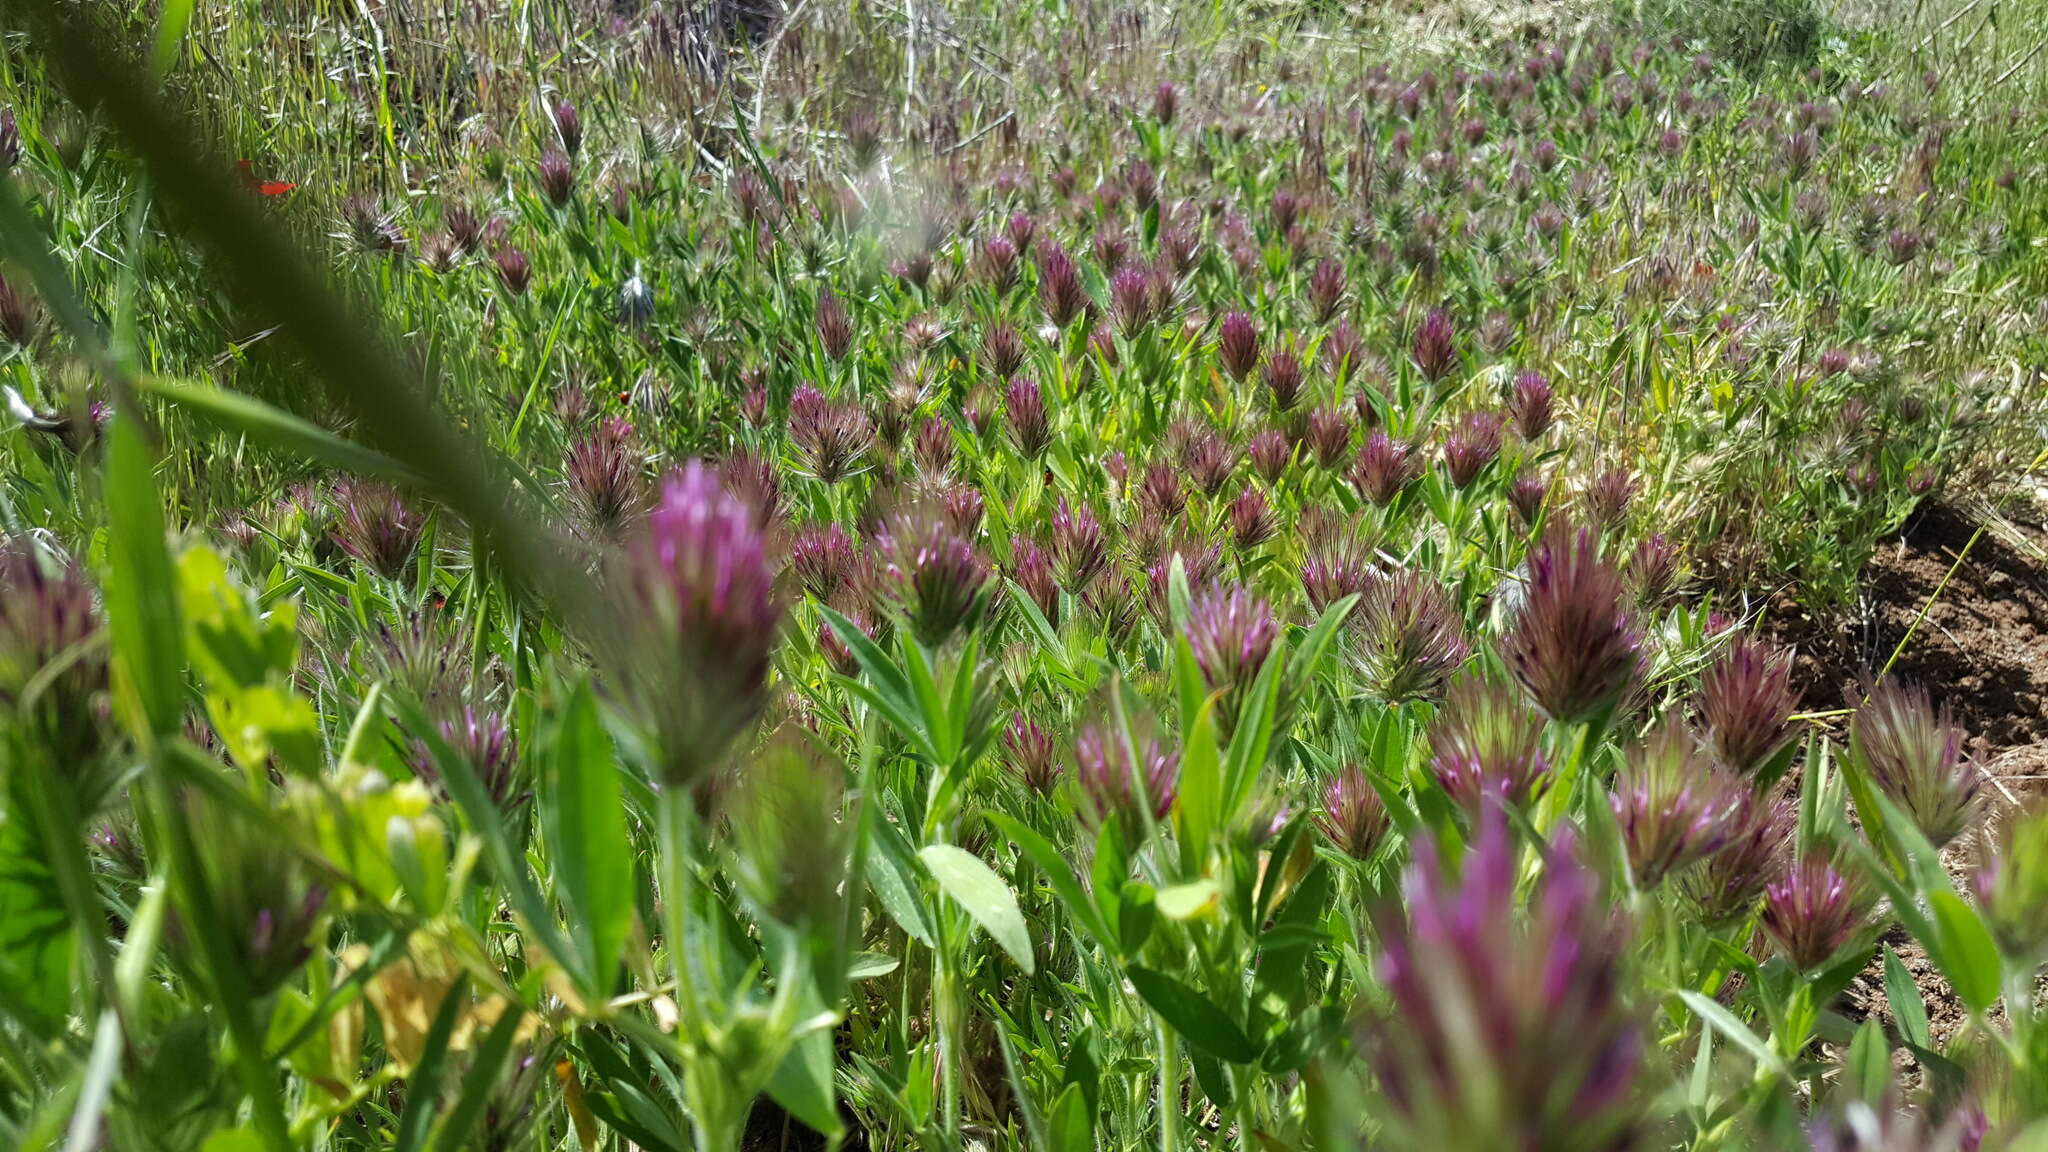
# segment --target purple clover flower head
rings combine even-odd
[[[829,667],[837,674],[850,677],[858,675],[860,668],[859,660],[854,653],[829,625],[821,623],[817,635],[818,647]],[[853,608],[844,615],[869,640],[881,640],[881,631],[861,608]]]
[[[1046,317],[1056,328],[1065,329],[1085,312],[1089,302],[1077,264],[1067,252],[1056,244],[1048,243],[1041,247],[1038,257],[1038,288],[1040,305]]]
[[[1256,487],[1245,487],[1234,500],[1229,508],[1229,519],[1232,544],[1241,551],[1250,551],[1272,539],[1278,532],[1278,517],[1264,493]]]
[[[1639,603],[1646,608],[1652,608],[1660,604],[1669,596],[1679,579],[1675,552],[1664,535],[1653,533],[1639,541],[1627,564],[1625,575]]]
[[[1517,473],[1510,483],[1508,489],[1508,500],[1525,526],[1533,527],[1540,517],[1549,493],[1549,483],[1543,476],[1532,471],[1524,470]]]
[[[1222,318],[1218,329],[1217,350],[1219,359],[1225,370],[1234,381],[1242,383],[1258,363],[1260,351],[1260,337],[1253,318],[1243,311],[1231,311]]]
[[[601,540],[614,540],[638,514],[645,500],[642,462],[632,447],[632,427],[624,418],[612,417],[601,422],[593,432],[578,439],[571,447],[565,469],[568,493],[588,531]]]
[[[442,739],[484,787],[494,803],[502,809],[520,800],[520,764],[516,741],[503,715],[495,712],[480,713],[472,706],[465,706],[457,716],[440,722],[438,728]],[[415,773],[442,795],[447,795],[432,760],[422,749],[413,762]]]
[[[1307,415],[1306,444],[1317,466],[1326,469],[1336,469],[1345,463],[1352,455],[1352,428],[1350,420],[1342,408],[1332,405],[1325,405],[1312,409]]]
[[[820,345],[831,360],[842,360],[850,352],[854,336],[854,327],[851,315],[843,301],[830,288],[821,289],[817,299],[814,323]]]
[[[1267,428],[1255,433],[1248,443],[1247,452],[1253,468],[1268,485],[1277,485],[1292,461],[1293,449],[1284,433],[1277,429]]]
[[[679,785],[699,778],[761,711],[766,698],[766,679],[782,616],[761,532],[746,501],[729,490],[710,467],[694,459],[665,479],[654,507],[627,552],[626,587],[642,642],[638,645],[641,704],[660,730],[664,778]]]
[[[1317,815],[1318,825],[1333,846],[1354,860],[1367,861],[1374,856],[1391,829],[1391,819],[1379,794],[1372,786],[1362,769],[1354,765],[1347,768],[1329,780],[1322,790],[1320,811]]]
[[[1052,442],[1051,420],[1040,387],[1030,378],[1018,377],[1009,382],[1005,394],[1006,429],[1012,444],[1020,456],[1028,460],[1035,460],[1044,454]]]
[[[1320,347],[1323,363],[1331,378],[1341,386],[1349,383],[1352,375],[1365,367],[1370,354],[1366,348],[1363,336],[1359,334],[1348,319],[1340,319],[1328,332]]]
[[[877,544],[885,559],[883,571],[887,594],[897,612],[906,619],[915,638],[929,647],[936,647],[978,619],[991,575],[986,561],[963,534],[940,515],[912,512],[890,517]]]
[[[1346,289],[1343,267],[1337,261],[1327,258],[1318,262],[1308,278],[1307,293],[1311,316],[1318,325],[1328,324],[1336,316]]]
[[[1465,413],[1446,440],[1442,451],[1445,468],[1454,487],[1462,490],[1470,486],[1499,454],[1502,446],[1503,418],[1496,413],[1481,410]]]
[[[945,489],[939,505],[939,514],[951,530],[971,542],[978,536],[986,514],[985,500],[980,490],[970,483],[958,483]]]
[[[1196,487],[1207,496],[1214,497],[1229,483],[1237,467],[1238,457],[1235,449],[1226,438],[1212,428],[1204,426],[1191,438],[1182,455],[1183,466]]]
[[[579,152],[584,136],[580,115],[576,105],[565,97],[555,103],[549,111],[564,151],[573,157]]]
[[[764,531],[782,517],[782,485],[775,463],[766,457],[741,448],[726,457],[718,464],[718,479],[724,490],[740,500],[752,515],[755,526]]]
[[[1211,688],[1235,694],[1248,691],[1270,654],[1280,632],[1270,606],[1252,591],[1239,586],[1198,592],[1190,605],[1186,633],[1198,667]]]
[[[997,379],[1006,379],[1016,374],[1023,364],[1027,354],[1022,336],[1015,328],[1007,324],[997,323],[985,331],[982,347],[982,361]]]
[[[1540,746],[1545,723],[1540,715],[1529,708],[1512,685],[1487,674],[1470,671],[1452,680],[1444,705],[1429,728],[1428,737],[1432,755],[1430,768],[1440,787],[1467,813],[1476,816],[1489,795],[1516,807],[1530,800],[1549,777],[1550,766]]]
[[[1290,351],[1281,351],[1267,358],[1262,376],[1267,404],[1275,414],[1284,414],[1292,411],[1302,398],[1305,381],[1303,365],[1298,357]]]
[[[2005,955],[2028,967],[2036,966],[2048,952],[2048,809],[2038,804],[2008,816],[1982,853],[1972,878],[1978,905],[1990,930]]]
[[[68,657],[69,665],[44,685],[31,717],[23,717],[71,771],[82,772],[103,729],[97,701],[109,685],[108,647],[91,643],[101,632],[103,623],[90,582],[75,560],[47,567],[29,539],[0,539],[0,700],[11,709],[23,707],[25,690],[55,661]]]
[[[946,474],[953,460],[955,449],[952,428],[943,418],[928,416],[919,427],[912,445],[912,454],[920,473],[928,477],[940,477]]]
[[[515,247],[501,247],[492,254],[493,263],[501,283],[513,296],[523,296],[529,289],[532,279],[532,268],[529,259],[523,251]]]
[[[1554,401],[1552,386],[1544,375],[1532,371],[1517,374],[1512,386],[1509,407],[1517,432],[1523,440],[1532,442],[1541,439],[1552,425]]]
[[[867,414],[858,404],[833,402],[811,385],[803,385],[790,398],[787,434],[802,455],[805,470],[825,484],[836,484],[849,477],[874,445],[875,431]]]
[[[1633,748],[1609,798],[1637,886],[1647,890],[1723,848],[1730,836],[1748,790],[1732,777],[1719,771],[1691,732],[1676,718],[1667,720]]]
[[[1887,679],[1874,687],[1852,721],[1849,756],[1889,799],[1900,807],[1935,847],[1941,848],[1975,825],[1979,816],[1983,773],[1963,752],[1964,735],[1946,702],[1937,712],[1926,689]]]
[[[1016,245],[1005,235],[998,235],[989,238],[984,244],[981,255],[982,268],[990,284],[999,295],[1005,294],[1016,285],[1019,277],[1019,254]]]
[[[1783,872],[1787,846],[1793,841],[1797,811],[1789,799],[1761,797],[1746,787],[1737,789],[1737,808],[1724,843],[1701,863],[1678,876],[1680,889],[1709,924],[1719,926],[1746,918],[1755,907],[1769,879]]]
[[[1178,471],[1168,461],[1158,460],[1148,466],[1141,481],[1137,495],[1137,502],[1143,510],[1154,513],[1166,520],[1177,518],[1186,508],[1186,497]]]
[[[1363,595],[1376,577],[1371,564],[1373,548],[1370,539],[1356,526],[1348,525],[1334,531],[1314,536],[1308,540],[1302,562],[1301,577],[1304,592],[1312,609],[1319,616],[1340,600],[1353,595]]]
[[[1448,312],[1441,308],[1431,310],[1416,331],[1411,348],[1411,358],[1419,372],[1432,384],[1441,382],[1457,367],[1458,357],[1455,330]]]
[[[1506,663],[1539,708],[1558,723],[1578,723],[1603,717],[1630,697],[1647,665],[1642,635],[1625,612],[1625,584],[1620,574],[1599,556],[1596,540],[1589,530],[1581,529],[1575,536],[1560,530],[1536,546],[1529,555],[1527,587],[1515,623],[1503,641],[1502,652]]]
[[[1049,551],[1055,576],[1062,587],[1077,593],[1088,586],[1107,568],[1109,556],[1107,538],[1101,525],[1087,504],[1073,505],[1063,496],[1051,519],[1050,546]]]
[[[1516,899],[1517,853],[1502,806],[1488,802],[1479,817],[1476,841],[1456,880],[1447,875],[1433,842],[1420,843],[1402,884],[1403,915],[1389,907],[1378,916],[1383,947],[1377,972],[1392,1001],[1391,1009],[1367,1022],[1361,1039],[1391,1105],[1391,1134],[1402,1147],[1608,1150],[1634,1146],[1641,1122],[1636,1080],[1642,1057],[1641,1025],[1625,1000],[1624,969],[1629,948],[1629,928],[1599,895],[1596,878],[1578,859],[1567,836],[1552,848],[1526,904]]]
[[[1163,126],[1172,124],[1176,117],[1179,104],[1179,90],[1171,81],[1162,80],[1154,91],[1153,110],[1154,118]]]
[[[1146,570],[1147,607],[1164,630],[1170,618],[1169,590],[1172,565],[1178,556],[1191,591],[1209,589],[1216,583],[1223,566],[1220,546],[1189,534],[1184,534],[1160,547]]]
[[[1126,265],[1115,270],[1110,280],[1110,314],[1118,333],[1127,340],[1136,340],[1156,322],[1158,310],[1152,278],[1146,270],[1132,265]]]
[[[1059,602],[1060,588],[1045,552],[1036,542],[1027,537],[1017,535],[1011,543],[1010,577],[1024,590],[1047,621],[1057,626],[1059,620]]]
[[[860,558],[851,539],[836,521],[806,526],[798,530],[790,546],[788,568],[802,589],[822,602],[829,601],[843,590],[851,586],[860,570]]]
[[[1021,713],[1013,715],[1002,736],[1003,761],[1008,770],[1033,793],[1039,796],[1048,796],[1057,786],[1064,771],[1057,746],[1052,736],[1034,720]]]
[[[1158,738],[1133,735],[1129,746],[1119,731],[1099,725],[1087,725],[1076,734],[1074,747],[1075,777],[1080,793],[1082,816],[1098,825],[1117,818],[1128,832],[1142,831],[1147,805],[1154,821],[1165,820],[1175,802],[1180,765],[1179,754],[1163,746]]]
[[[1350,619],[1358,662],[1369,691],[1391,705],[1434,695],[1470,654],[1463,622],[1446,589],[1431,577],[1415,570],[1405,570],[1371,580]]]
[[[425,519],[391,484],[370,480],[344,480],[334,487],[334,503],[339,519],[331,535],[336,545],[357,562],[386,579],[397,580],[406,573],[424,533]]]
[[[537,179],[540,189],[550,204],[558,208],[566,206],[574,193],[576,180],[570,158],[562,149],[550,148],[543,153],[537,166]]]
[[[1352,465],[1348,478],[1359,494],[1381,508],[1387,506],[1421,474],[1424,462],[1411,444],[1392,439],[1384,429],[1374,429],[1367,437]]]
[[[1581,498],[1588,521],[1595,531],[1604,534],[1621,524],[1639,490],[1639,482],[1633,472],[1625,467],[1616,467],[1605,470],[1596,476],[1586,485]]]
[[[1842,874],[1828,857],[1814,852],[1788,865],[1783,873],[1765,886],[1761,925],[1791,965],[1802,972],[1818,969],[1852,941],[1866,925],[1870,901],[1861,884]]]
[[[1793,734],[1792,716],[1797,712],[1800,696],[1790,682],[1794,663],[1789,653],[1747,636],[1737,638],[1703,676],[1698,709],[1708,742],[1722,766],[1739,775],[1755,779],[1791,741]]]

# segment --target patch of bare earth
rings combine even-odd
[[[1798,672],[1808,710],[1852,709],[1862,698],[1864,684],[1898,652],[1888,675],[1928,686],[1937,702],[1946,701],[1970,736],[1970,751],[1987,774],[1987,822],[1996,823],[2031,795],[2048,793],[2048,557],[2048,509],[2036,503],[1979,531],[1980,522],[1948,505],[1931,504],[1914,515],[1897,538],[1882,546],[1865,572],[1861,602],[1847,620],[1827,626],[1794,610],[1780,613],[1765,626],[1798,650]],[[1895,926],[1883,939],[1914,976],[1927,1007],[1932,1038],[1939,1047],[1962,1026],[1967,1012],[1916,942]],[[1883,991],[1881,964],[1874,961],[1836,1006],[1855,1020],[1874,1015],[1890,1028],[1893,1019]],[[1968,836],[1943,854],[1958,877],[1973,861],[1976,846]]]

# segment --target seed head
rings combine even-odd
[[[1461,489],[1469,487],[1501,451],[1503,420],[1497,413],[1481,410],[1466,413],[1446,440],[1443,451],[1445,468],[1454,487]]]
[[[1535,372],[1523,372],[1516,377],[1513,383],[1509,407],[1518,433],[1523,440],[1532,442],[1541,439],[1553,422],[1553,392],[1547,377]]]
[[[1625,585],[1619,573],[1600,558],[1594,536],[1583,528],[1575,536],[1559,530],[1534,548],[1527,562],[1528,580],[1520,611],[1502,646],[1505,662],[1536,704],[1556,722],[1573,723],[1594,719],[1621,705],[1633,690],[1647,665],[1641,634],[1624,612]]]
[[[860,558],[851,539],[837,522],[807,525],[798,531],[790,547],[788,569],[803,590],[822,602],[830,602],[837,594],[851,586],[860,570]]]
[[[1342,264],[1327,258],[1318,262],[1310,275],[1307,286],[1310,313],[1317,325],[1327,324],[1335,317],[1345,291],[1345,280]]]
[[[1420,476],[1424,462],[1410,444],[1393,440],[1384,429],[1374,429],[1368,436],[1352,465],[1348,479],[1359,494],[1381,508],[1387,506],[1412,482]]]
[[[1021,713],[1013,715],[1002,737],[1004,763],[1013,775],[1037,796],[1049,796],[1059,783],[1063,767],[1055,740],[1041,725]]]
[[[1245,487],[1231,504],[1229,514],[1232,544],[1240,550],[1248,552],[1273,538],[1278,529],[1278,519],[1263,492],[1255,487]]]
[[[1057,328],[1064,329],[1083,314],[1089,303],[1077,266],[1071,257],[1058,245],[1049,243],[1041,247],[1038,259],[1038,285],[1040,304],[1047,319]]]
[[[1467,672],[1452,680],[1444,705],[1429,728],[1432,773],[1445,792],[1468,813],[1477,816],[1486,797],[1493,796],[1510,805],[1525,804],[1548,779],[1550,766],[1540,747],[1544,724],[1541,716],[1529,708],[1511,684],[1481,672]]]
[[[1262,375],[1268,407],[1277,414],[1291,412],[1301,400],[1305,382],[1303,366],[1299,358],[1289,351],[1280,351],[1268,358]]]
[[[2037,806],[2009,815],[1983,853],[1972,878],[1979,908],[2003,952],[2026,968],[2034,967],[2048,951],[2048,808]]]
[[[638,514],[644,501],[642,461],[632,448],[632,427],[625,419],[614,417],[602,421],[594,431],[578,439],[571,448],[566,467],[568,491],[588,531],[600,539],[612,540]]]
[[[1640,1107],[1634,1085],[1642,1057],[1641,1027],[1624,1000],[1623,970],[1629,948],[1627,926],[1599,896],[1595,876],[1579,863],[1567,836],[1552,847],[1526,904],[1516,899],[1517,855],[1501,805],[1488,802],[1480,817],[1476,842],[1456,881],[1446,875],[1433,842],[1423,841],[1402,881],[1402,915],[1390,908],[1380,914],[1379,982],[1391,993],[1391,1008],[1368,1021],[1361,1039],[1393,1108],[1389,1118],[1403,1147],[1604,1150],[1633,1147],[1638,1139]]]
[[[1148,466],[1139,487],[1137,502],[1142,509],[1156,514],[1166,521],[1177,518],[1186,508],[1186,496],[1182,487],[1179,473],[1171,463],[1160,459]]]
[[[1318,824],[1332,845],[1354,860],[1365,861],[1373,857],[1391,829],[1391,819],[1378,792],[1373,788],[1362,769],[1354,765],[1334,776],[1324,786]]]
[[[1268,428],[1255,433],[1248,442],[1247,453],[1254,469],[1268,485],[1278,485],[1292,459],[1293,449],[1284,433],[1277,429]]]
[[[852,317],[839,297],[828,288],[821,291],[816,305],[815,326],[820,345],[832,360],[843,360],[851,349],[854,333]]]
[[[1060,585],[1054,576],[1047,554],[1036,542],[1027,537],[1017,536],[1012,538],[1009,569],[1010,578],[1024,590],[1047,621],[1057,626],[1060,618],[1059,609]]]
[[[532,277],[532,269],[528,258],[522,250],[512,247],[499,248],[493,255],[493,262],[501,282],[508,291],[515,296],[523,296],[529,289]]]
[[[1676,718],[1668,720],[1632,749],[1609,799],[1637,885],[1648,890],[1722,848],[1733,831],[1748,789],[1717,769],[1690,731]]]
[[[1391,704],[1434,695],[1470,653],[1461,618],[1443,586],[1425,574],[1409,569],[1370,580],[1351,618],[1355,648],[1365,684],[1380,699]]]
[[[1870,901],[1861,884],[1843,875],[1826,856],[1814,853],[1788,865],[1780,876],[1765,886],[1761,925],[1795,969],[1805,972],[1819,968],[1847,945],[1865,927]]]
[[[1796,812],[1789,799],[1761,797],[1746,787],[1737,790],[1737,808],[1724,843],[1701,864],[1684,872],[1679,880],[1682,891],[1710,925],[1721,925],[1748,917],[1769,880],[1783,871],[1787,852],[1795,833]]]
[[[1893,679],[1878,683],[1852,721],[1849,756],[1886,796],[1901,808],[1935,847],[1943,847],[1974,825],[1979,814],[1982,772],[1963,752],[1964,735],[1946,701],[1937,712],[1926,689]]]
[[[663,481],[656,503],[626,552],[624,586],[633,607],[638,643],[629,645],[631,682],[644,714],[653,719],[661,738],[664,778],[673,785],[692,781],[717,762],[728,744],[751,724],[766,702],[766,679],[783,611],[774,594],[774,577],[754,512],[708,465],[693,459]]]
[[[1235,448],[1220,433],[1204,425],[1190,440],[1181,454],[1183,467],[1197,488],[1206,495],[1213,498],[1228,484],[1236,469],[1237,455]]]
[[[404,574],[424,533],[425,518],[408,503],[395,487],[379,481],[345,480],[334,487],[334,504],[340,518],[333,532],[333,541],[348,555],[377,574],[394,581]]]
[[[1251,315],[1241,311],[1231,311],[1224,316],[1219,327],[1217,346],[1218,357],[1225,370],[1234,381],[1242,382],[1258,363],[1260,348],[1259,334]]]
[[[1211,688],[1233,694],[1247,692],[1270,654],[1278,635],[1278,627],[1268,603],[1244,587],[1214,588],[1197,593],[1189,607],[1185,633],[1193,651],[1196,663]]]
[[[1178,753],[1164,747],[1156,737],[1133,736],[1136,756],[1119,731],[1099,725],[1087,725],[1076,734],[1074,748],[1076,780],[1080,793],[1082,816],[1099,825],[1115,817],[1129,831],[1141,830],[1147,805],[1154,820],[1164,820],[1175,802],[1180,764]]]
[[[551,116],[563,150],[570,156],[578,154],[583,140],[583,129],[578,108],[565,97],[551,107]]]
[[[537,168],[537,181],[543,194],[550,203],[558,208],[565,207],[573,196],[576,182],[575,175],[569,156],[559,149],[550,148],[543,153]]]
[[[1448,314],[1443,308],[1431,310],[1416,331],[1411,352],[1412,360],[1425,379],[1432,383],[1440,382],[1456,368],[1458,359],[1454,326]]]
[[[1698,712],[1709,744],[1723,768],[1752,779],[1772,761],[1793,737],[1791,718],[1799,706],[1799,692],[1791,685],[1792,655],[1759,640],[1745,637],[1737,638],[1702,678]]]
[[[985,558],[942,515],[913,511],[890,516],[876,542],[883,559],[884,593],[896,612],[906,620],[917,640],[934,648],[979,619],[991,575]]]

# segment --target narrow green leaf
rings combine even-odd
[[[1692,990],[1678,990],[1675,994],[1701,1019],[1747,1052],[1763,1067],[1782,1077],[1789,1077],[1789,1070],[1778,1053],[1767,1044],[1717,1001]]]
[[[902,963],[897,958],[883,953],[868,951],[860,951],[851,956],[845,979],[853,981],[877,978],[896,971]]]
[[[833,1035],[830,1030],[815,1030],[795,1040],[769,1080],[767,1090],[770,1096],[799,1121],[836,1142],[843,1127],[838,1111],[834,1089],[834,1056]]]
[[[935,945],[936,933],[919,886],[912,852],[899,827],[889,820],[878,817],[871,822],[871,845],[875,851],[864,873],[886,912],[912,938],[928,947]]]
[[[1902,1040],[1908,1044],[1922,1048],[1931,1047],[1929,1023],[1924,1001],[1918,986],[1892,949],[1888,945],[1884,951],[1883,981],[1887,999]]]
[[[1012,958],[1028,976],[1035,971],[1029,932],[1011,889],[977,857],[953,845],[933,844],[922,849],[918,854],[935,880]]]
[[[139,389],[153,394],[221,429],[286,452],[360,476],[373,476],[408,482],[416,479],[410,470],[395,459],[344,438],[306,420],[247,395],[218,388],[150,379],[140,382]]]
[[[541,814],[558,894],[565,908],[586,991],[599,1001],[611,996],[621,951],[631,930],[634,899],[632,844],[627,830],[620,772],[608,737],[599,718],[593,690],[587,680],[575,689],[560,719],[546,775]]]
[[[1983,1013],[1999,996],[2002,966],[1994,940],[1977,913],[1952,890],[1944,889],[1930,894],[1928,900],[1938,933],[1943,939],[1941,964],[1943,972],[1959,996],[1974,1013]]]
[[[1142,998],[1165,1023],[1184,1039],[1219,1059],[1238,1064],[1249,1064],[1256,1060],[1259,1053],[1240,1025],[1197,990],[1168,975],[1133,965],[1126,970],[1126,976]]]
[[[1891,1078],[1890,1051],[1875,1017],[1868,1017],[1857,1030],[1848,1050],[1844,1068],[1844,1084],[1868,1104],[1878,1104],[1889,1086]]]
[[[106,600],[119,676],[119,697],[132,702],[138,714],[133,718],[146,735],[161,737],[175,732],[182,722],[183,640],[175,583],[166,546],[164,514],[153,475],[154,463],[135,412],[123,412],[110,424],[106,486],[110,531]]]

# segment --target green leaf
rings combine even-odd
[[[1170,976],[1143,967],[1133,966],[1126,969],[1126,975],[1141,997],[1168,1026],[1193,1045],[1224,1061],[1248,1065],[1257,1059],[1258,1051],[1240,1025],[1195,989]]]
[[[918,854],[935,880],[1016,962],[1028,976],[1035,968],[1028,929],[1011,889],[977,857],[953,845],[933,844],[922,849]]]
[[[895,957],[873,951],[862,951],[852,954],[845,978],[852,981],[876,978],[887,975],[900,967],[901,962]]]
[[[1079,1084],[1069,1084],[1057,1097],[1047,1117],[1047,1143],[1051,1152],[1094,1152],[1093,1121],[1086,1099]]]
[[[1928,1017],[1922,995],[1916,982],[1888,945],[1884,951],[1883,981],[1887,1000],[1902,1039],[1908,1044],[1922,1048],[1931,1047]]]
[[[158,396],[221,429],[358,476],[377,476],[408,483],[415,479],[411,471],[392,458],[348,440],[303,419],[243,394],[212,387],[184,385],[159,380],[142,380],[140,389]]]
[[[541,816],[557,889],[567,914],[585,990],[599,1000],[611,996],[621,950],[631,929],[635,891],[631,840],[627,832],[621,778],[609,738],[600,722],[593,690],[587,680],[577,687],[562,713],[547,769]]]
[[[1878,1104],[1888,1087],[1891,1079],[1890,1051],[1877,1020],[1871,1016],[1859,1027],[1850,1045],[1845,1063],[1843,1084],[1867,1103]]]
[[[1761,1039],[1722,1005],[1707,996],[1691,990],[1680,990],[1675,993],[1702,1020],[1748,1052],[1759,1064],[1780,1076],[1789,1076],[1789,1071],[1779,1054]]]
[[[106,599],[118,675],[117,697],[135,710],[130,720],[142,735],[160,737],[176,732],[183,720],[183,637],[174,579],[165,540],[165,518],[153,475],[154,464],[136,413],[124,412],[110,425],[106,486],[110,531]]]
[[[0,986],[6,990],[8,1006],[27,1008],[53,1022],[62,1022],[69,1013],[72,963],[78,941],[54,874],[46,860],[41,836],[31,821],[26,803],[12,802],[0,808]],[[20,783],[24,772],[11,763],[0,777]],[[16,743],[8,741],[8,750],[12,755]]]
[[[864,873],[886,912],[912,938],[928,947],[935,945],[936,933],[919,886],[910,848],[897,824],[879,816],[870,822],[871,844],[875,851]]]
[[[1998,998],[2002,973],[2001,961],[1994,941],[1978,914],[1952,890],[1944,889],[1930,894],[1928,899],[1938,933],[1943,941],[1940,960],[1943,971],[1958,995],[1973,1012],[1981,1014]]]
[[[1220,901],[1220,888],[1215,880],[1206,878],[1162,889],[1156,895],[1155,902],[1160,914],[1171,920],[1184,921],[1214,909]]]
[[[834,1056],[833,1033],[822,1028],[797,1038],[772,1075],[767,1086],[768,1094],[791,1115],[814,1130],[831,1138],[828,1142],[836,1144],[843,1127],[838,1111],[834,1091]]]
[[[1114,935],[1095,904],[1091,901],[1063,855],[1043,836],[1007,813],[990,809],[983,816],[1036,865],[1078,926],[1099,944],[1109,947]]]

